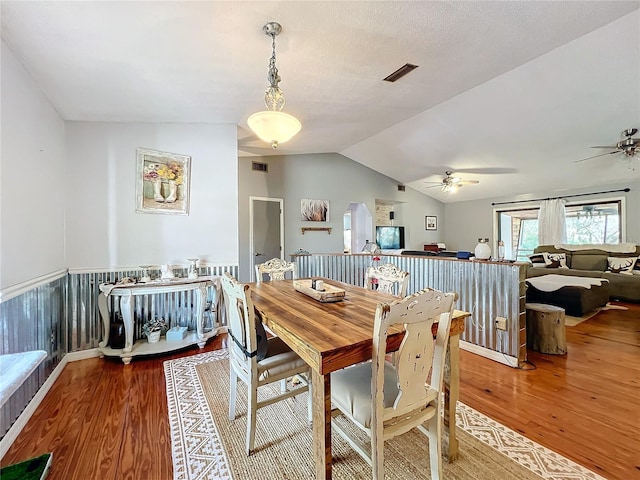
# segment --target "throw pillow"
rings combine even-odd
[[[639,275],[640,277],[640,255],[636,260],[635,266],[632,272],[635,275]]]
[[[540,253],[537,254],[529,255],[529,259],[532,264],[532,267],[537,268],[546,268],[546,263],[545,259],[544,254]]]
[[[608,265],[607,271],[614,273],[619,273],[628,275],[632,275],[634,267],[638,258],[634,257],[607,257]]]
[[[546,268],[568,268],[566,261],[566,253],[546,253],[542,254],[545,256]]]

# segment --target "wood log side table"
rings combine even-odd
[[[565,325],[565,312],[563,308],[551,305],[536,303],[526,303],[526,320],[527,348],[546,354],[551,354],[562,355],[567,353]]]

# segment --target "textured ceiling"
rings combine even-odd
[[[300,134],[277,150],[279,154],[337,152],[446,202],[614,183],[639,178],[640,168],[631,171],[617,154],[575,164],[575,160],[595,154],[590,145],[614,145],[623,129],[640,125],[640,1],[404,2],[359,1],[325,2],[236,1],[232,2],[124,2],[2,1],[2,36],[64,119],[82,121],[223,123],[238,124],[242,152],[275,153],[247,135],[246,118],[262,107],[271,40],[261,32],[266,21],[279,21],[284,31],[277,39],[277,60],[287,101],[285,111],[298,117],[304,126]],[[447,197],[437,188],[423,189],[425,181],[437,181],[448,168],[464,179],[481,181]],[[380,80],[408,61],[420,67],[393,85]]]

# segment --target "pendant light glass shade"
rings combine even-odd
[[[279,144],[288,141],[301,130],[301,122],[294,117],[281,111],[285,104],[284,92],[277,86],[281,80],[276,65],[275,37],[281,32],[282,28],[277,22],[269,22],[263,28],[263,32],[272,38],[272,55],[269,63],[268,78],[270,86],[266,89],[264,99],[267,110],[255,113],[248,118],[247,122],[252,131],[262,140],[271,144],[272,148],[277,148]]]
[[[248,120],[248,125],[260,139],[271,144],[274,149],[280,144],[289,140],[301,130],[301,123],[293,116],[283,112],[275,111],[261,111],[251,115]]]

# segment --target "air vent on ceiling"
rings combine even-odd
[[[255,171],[259,171],[263,172],[268,173],[268,164],[266,163],[256,162],[252,162],[252,170]]]
[[[407,63],[383,79],[383,81],[395,82],[409,73],[419,66]]]
[[[398,187],[398,191],[400,191],[404,192],[406,188],[405,185],[402,185],[398,184],[397,187]]]

